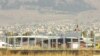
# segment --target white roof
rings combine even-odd
[[[80,37],[81,36],[81,32],[75,32],[77,31],[72,32],[74,31],[70,31],[66,33],[66,36],[69,37]]]
[[[45,36],[35,35],[33,36],[8,36],[8,38],[35,38],[48,39],[57,39],[61,38],[74,39],[78,39],[78,37],[66,37],[54,36]]]
[[[35,35],[31,36],[8,36],[8,38],[14,38],[12,37],[17,38],[21,37],[20,38],[22,37],[23,38],[42,38],[49,39],[53,39],[60,38],[60,36],[44,36],[38,35]]]
[[[66,37],[64,38],[73,39],[78,39],[78,37]]]

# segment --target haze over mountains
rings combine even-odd
[[[85,0],[71,0],[73,1],[67,0],[12,0],[14,1],[10,0],[12,1],[8,0],[0,0],[1,4],[1,9],[5,10],[9,9],[7,10],[14,9],[19,9],[32,10],[36,10],[40,11],[45,10],[47,9],[48,11],[52,10],[61,11],[67,11],[75,13],[82,11],[85,11],[90,9],[94,9],[95,8],[85,2],[83,1]]]
[[[74,22],[85,23],[89,23],[98,22],[100,21],[99,17],[100,19],[100,13],[99,15],[100,11],[100,0],[0,0],[0,25],[5,24],[10,24],[21,23],[25,24],[26,23],[65,23],[67,22],[74,23],[72,22],[76,23]]]

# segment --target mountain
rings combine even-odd
[[[100,0],[0,0],[0,25],[4,24],[8,24],[23,23],[23,24],[28,23],[58,23],[56,24],[61,23],[76,23],[76,22],[88,24],[91,23],[99,22],[100,14],[99,15],[100,11]]]
[[[32,10],[37,10],[41,12],[41,11],[44,12],[46,11],[44,10],[53,11],[68,11],[70,13],[78,13],[78,12],[90,10],[95,9],[95,8],[88,4],[83,0],[74,0],[76,1],[72,0],[73,1],[65,0],[44,0],[46,1],[42,0],[0,0],[1,11],[2,10],[11,10],[15,9],[13,10],[19,9]]]

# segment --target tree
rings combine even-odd
[[[26,36],[32,35],[32,32],[26,32],[21,35]]]
[[[90,33],[90,37],[93,38],[94,38],[94,32],[92,30]]]
[[[7,36],[18,36],[18,33],[12,32],[8,32],[4,34]]]
[[[83,37],[87,37],[87,31],[83,31],[82,34]]]

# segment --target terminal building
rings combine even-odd
[[[79,32],[79,28],[77,32],[77,29],[74,30],[76,31],[70,31],[65,34],[66,35],[56,36],[52,36],[38,35],[28,35],[30,36],[19,35],[15,36],[17,35],[13,36],[15,35],[9,36],[8,37],[5,33],[5,30],[0,30],[0,48],[5,48],[20,49],[24,49],[22,48],[26,49],[24,48],[28,49],[26,48],[31,49],[69,49],[69,48],[73,49],[88,48],[90,47],[95,48],[96,46],[96,38],[95,37],[93,38],[89,38],[91,37],[84,38],[81,32],[80,30]],[[92,43],[91,41],[92,39]]]
[[[7,47],[5,48],[15,48],[13,49],[22,48],[28,48],[35,49],[33,48],[37,49],[35,48],[40,49],[38,48],[42,49],[46,49],[50,48],[59,49],[57,48],[62,49],[67,49],[68,48],[77,49],[83,47],[81,48],[86,48],[87,47],[86,43],[82,37],[81,34],[81,32],[75,32],[77,31],[73,32],[69,32],[65,35],[67,36],[48,36],[38,35],[24,36],[5,36],[1,37],[1,41],[6,43],[4,44],[6,45],[2,44],[5,46]]]

